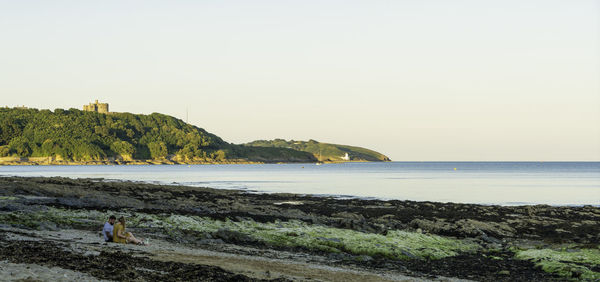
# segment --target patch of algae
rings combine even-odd
[[[208,234],[215,234],[221,230],[231,231],[243,234],[254,240],[268,245],[284,247],[299,247],[313,250],[338,253],[342,252],[357,255],[380,256],[393,259],[438,259],[476,250],[478,245],[460,240],[438,236],[395,230],[390,231],[385,235],[360,232],[351,230],[334,228],[318,225],[313,225],[300,221],[260,223],[250,220],[238,222],[229,220],[221,221],[195,216],[171,215],[156,215],[140,213],[131,214],[120,212],[78,211],[53,208],[47,208],[47,210],[30,213],[0,213],[0,220],[9,223],[17,223],[34,228],[38,228],[40,222],[52,222],[62,226],[101,226],[108,214],[122,215],[126,217],[128,227],[149,228],[156,228],[164,230],[168,234],[178,230],[188,230]]]
[[[351,230],[334,228],[317,225],[312,225],[299,221],[278,222],[270,223],[260,223],[250,220],[239,222],[229,220],[221,221],[194,216],[171,215],[167,216],[145,215],[140,214],[129,220],[139,227],[157,227],[169,229],[191,230],[204,233],[214,233],[223,229],[241,233],[253,239],[273,246],[292,247],[299,247],[328,252],[344,252],[356,255],[381,256],[394,259],[412,259],[416,258],[437,259],[456,255],[461,252],[469,252],[477,249],[478,245],[454,239],[431,235],[396,230],[390,231],[385,235],[360,232]]]
[[[431,235],[396,230],[390,231],[385,235],[359,232],[351,230],[333,228],[316,225],[309,225],[303,222],[295,221],[263,224],[257,227],[255,222],[243,222],[244,226],[242,230],[251,230],[253,236],[260,238],[271,244],[296,247],[303,247],[325,251],[344,252],[358,255],[381,256],[396,259],[427,258],[438,259],[456,255],[460,252],[475,250],[476,246],[458,240]]]
[[[516,258],[524,260],[530,260],[547,272],[556,274],[566,278],[589,280],[600,280],[600,273],[590,269],[597,269],[600,264],[600,249],[564,249],[560,250],[544,249],[533,249],[516,251]]]
[[[104,213],[96,211],[72,211],[54,208],[47,208],[43,210],[32,212],[23,211],[5,212],[0,213],[0,222],[17,226],[24,226],[35,229],[39,229],[41,224],[45,222],[50,222],[60,226],[68,226],[87,225],[92,224],[97,225],[100,220],[101,223],[105,216]]]

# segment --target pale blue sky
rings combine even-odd
[[[111,110],[138,113],[160,112],[183,118],[189,107],[189,121],[234,143],[276,138],[330,142],[363,146],[377,150],[396,160],[600,160],[600,1],[202,1],[0,1],[0,105],[23,105],[39,108],[78,108],[95,99],[110,103]]]

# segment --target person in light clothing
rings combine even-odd
[[[105,242],[113,242],[113,226],[115,222],[116,218],[114,215],[111,215],[108,220],[104,225],[102,232]]]
[[[118,220],[118,223],[115,224],[113,231],[113,242],[118,243],[126,243],[124,244],[131,243],[141,245],[147,245],[141,240],[140,240],[133,236],[134,235],[130,232],[126,232],[125,227],[125,219],[122,215]]]

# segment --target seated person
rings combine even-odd
[[[116,218],[114,215],[111,215],[108,220],[104,225],[102,232],[105,242],[113,242],[113,226],[115,222]]]
[[[118,223],[115,224],[113,231],[113,242],[118,243],[132,243],[140,245],[146,245],[144,242],[134,237],[132,233],[128,232],[126,232],[125,227],[125,218],[121,216],[118,220]]]

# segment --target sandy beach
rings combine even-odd
[[[119,280],[144,281],[252,281],[265,280],[288,281],[459,281],[464,280],[487,281],[539,281],[573,279],[594,281],[600,278],[600,225],[600,208],[589,206],[575,207],[527,206],[506,207],[448,203],[343,199],[286,194],[255,194],[239,191],[88,179],[0,177],[0,274],[5,280],[80,281]],[[101,227],[111,213],[128,219],[128,230],[150,242],[150,246],[141,246],[105,243],[100,236]]]

